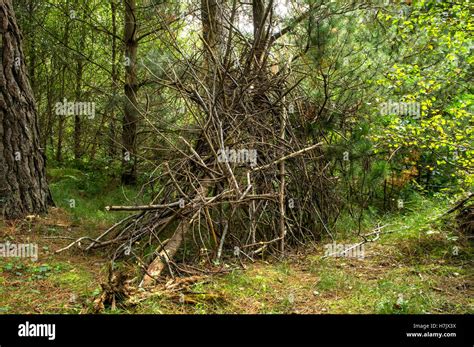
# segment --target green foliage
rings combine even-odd
[[[374,143],[374,153],[386,160],[390,157],[393,170],[400,171],[409,166],[416,166],[418,173],[417,182],[429,191],[439,191],[454,192],[473,189],[474,159],[473,155],[474,131],[472,118],[473,104],[473,96],[469,87],[469,80],[472,75],[472,38],[467,34],[474,24],[469,12],[469,8],[460,2],[449,3],[441,2],[419,1],[410,16],[401,23],[399,19],[386,14],[385,20],[397,34],[405,50],[423,53],[408,56],[396,62],[384,76],[376,81],[381,88],[378,95],[386,100],[395,98],[398,102],[419,103],[420,113],[415,116],[390,112],[380,117],[374,116],[375,122],[370,136]],[[414,159],[414,152],[419,157]]]
[[[199,302],[189,308],[178,309],[195,313],[238,311],[249,301],[249,312],[290,312],[298,307],[288,295],[295,288],[307,297],[316,290],[317,312],[354,312],[387,313],[466,312],[465,299],[442,297],[431,288],[446,281],[453,285],[470,275],[462,263],[472,259],[472,248],[458,232],[454,220],[440,216],[461,194],[474,188],[474,138],[472,77],[474,21],[467,1],[418,0],[409,6],[397,1],[383,6],[351,6],[348,1],[299,1],[296,13],[316,4],[316,10],[299,23],[291,16],[279,19],[278,27],[296,26],[270,45],[268,60],[277,67],[288,65],[288,91],[284,99],[303,107],[289,116],[288,153],[294,143],[309,144],[324,142],[321,157],[303,162],[309,177],[322,178],[320,186],[305,186],[288,176],[288,182],[312,193],[307,202],[325,206],[325,199],[334,201],[334,219],[301,215],[299,222],[309,228],[320,227],[323,222],[337,238],[355,240],[357,232],[369,232],[377,225],[385,225],[390,232],[381,236],[381,245],[364,264],[366,272],[359,275],[350,269],[358,266],[340,259],[319,260],[310,264],[311,279],[302,284],[293,278],[303,274],[293,263],[265,264],[265,271],[245,272],[235,270],[212,283],[195,285],[193,289],[196,293],[219,288],[235,301],[234,308]],[[105,212],[105,205],[146,205],[156,196],[153,185],[138,186],[163,174],[155,164],[169,161],[174,166],[182,135],[190,133],[189,142],[195,143],[193,127],[202,121],[197,114],[204,113],[195,92],[206,87],[206,67],[202,57],[208,53],[201,40],[199,15],[186,20],[184,13],[196,13],[193,2],[149,0],[137,9],[139,43],[137,77],[140,120],[137,131],[138,157],[141,175],[137,187],[122,187],[119,182],[122,161],[121,134],[123,123],[123,79],[126,67],[122,44],[124,15],[121,6],[117,7],[114,29],[110,1],[92,0],[72,3],[65,1],[14,3],[25,38],[24,48],[39,112],[39,124],[48,164],[49,185],[56,205],[70,213],[76,226],[97,231],[128,214],[124,212]],[[98,294],[91,272],[50,261],[34,265],[9,261],[0,263],[0,268],[7,279],[0,277],[1,312],[9,312],[16,307],[4,300],[7,280],[44,281],[58,287],[87,295]],[[54,104],[64,99],[97,103],[95,119],[65,117],[55,113]],[[246,69],[239,60],[252,44],[252,27],[230,33],[245,39],[245,45],[233,47],[229,55],[229,76],[233,77],[233,70]],[[162,297],[157,297],[140,306],[137,311],[160,313],[177,309]],[[242,98],[241,109],[228,112],[243,117],[242,127],[250,126],[248,112],[258,123],[260,110],[249,110],[239,88],[228,90]],[[148,244],[143,247],[144,260],[149,260],[155,249]],[[57,235],[64,230],[48,225],[47,235]],[[201,87],[188,81],[190,73],[203,81]],[[216,95],[227,92],[227,85],[214,85]],[[399,105],[405,103],[414,106],[410,113]],[[398,104],[395,109],[385,107],[390,100]],[[22,301],[24,294],[20,288],[15,299]],[[271,176],[274,192],[278,189],[277,180]],[[243,16],[252,15],[246,3]],[[260,216],[268,220],[272,215],[265,211]],[[263,95],[270,101],[281,95]],[[75,134],[79,135],[79,154],[75,142]],[[287,169],[301,158],[289,160]],[[280,110],[272,110],[278,120]],[[231,82],[246,85],[247,80]]]
[[[76,223],[80,221],[99,222],[113,222],[125,216],[127,212],[106,212],[105,207],[111,205],[121,205],[126,201],[130,204],[143,204],[147,201],[149,192],[144,192],[135,187],[123,186],[119,185],[117,181],[111,181],[106,171],[81,171],[77,169],[65,168],[50,168],[47,173],[50,178],[50,188],[56,205],[70,212]]]

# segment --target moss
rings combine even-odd
[[[57,285],[63,288],[80,293],[88,294],[96,288],[97,286],[91,274],[85,270],[76,268],[67,272],[59,273],[52,274],[49,278],[52,284]]]

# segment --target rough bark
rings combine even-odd
[[[28,214],[44,213],[52,202],[51,195],[47,185],[45,169],[45,157],[40,144],[39,128],[37,122],[37,111],[33,94],[27,75],[23,50],[21,45],[22,39],[16,20],[11,0],[0,0],[0,28],[2,36],[1,50],[2,68],[0,74],[0,210],[4,217],[9,219],[20,218]]]

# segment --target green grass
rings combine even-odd
[[[48,177],[50,187],[56,206],[64,209],[69,212],[73,220],[76,224],[86,221],[92,223],[111,223],[128,214],[125,212],[107,212],[104,206],[111,205],[127,205],[142,204],[148,202],[147,195],[139,195],[139,188],[135,187],[121,186],[115,181],[104,175],[100,172],[86,172],[75,169],[67,168],[53,168],[48,170]]]
[[[234,305],[223,308],[210,305],[202,305],[198,308],[188,307],[184,312],[193,313],[238,312],[281,313],[301,312],[314,313],[368,313],[391,314],[430,313],[474,313],[474,302],[469,293],[469,279],[473,277],[472,262],[472,246],[456,231],[452,216],[440,217],[448,208],[450,202],[445,199],[428,199],[413,195],[411,201],[406,203],[407,209],[386,216],[377,223],[373,221],[371,226],[389,224],[386,230],[391,232],[382,235],[378,241],[366,245],[367,256],[361,260],[346,258],[322,258],[324,251],[320,247],[317,253],[307,256],[303,265],[289,261],[270,264],[259,263],[244,271],[238,270],[200,286],[201,291],[222,291]],[[346,230],[338,235],[348,237],[337,240],[342,243],[354,242],[358,239]],[[455,246],[458,250],[457,254],[452,253]],[[364,232],[371,232],[370,227]]]
[[[105,310],[105,314],[136,313],[154,313],[158,314],[181,313],[203,314],[216,313],[367,313],[392,314],[423,313],[474,313],[474,302],[470,293],[470,280],[473,276],[473,249],[465,237],[457,232],[453,216],[441,217],[451,203],[444,197],[425,198],[413,193],[405,203],[405,208],[376,219],[373,214],[364,217],[362,233],[369,233],[378,225],[387,225],[377,242],[366,244],[366,256],[362,259],[324,257],[324,244],[333,240],[323,239],[315,250],[309,250],[305,257],[290,257],[283,261],[246,263],[247,270],[235,269],[227,274],[211,277],[190,287],[184,293],[193,297],[195,302],[181,303],[168,293],[157,293],[133,306],[121,307],[114,311],[109,308]],[[48,173],[52,192],[57,205],[68,213],[50,214],[48,220],[61,222],[65,217],[72,219],[75,227],[70,230],[54,222],[36,226],[23,223],[13,232],[9,229],[5,232],[6,238],[20,242],[22,238],[41,244],[41,255],[38,262],[0,258],[0,313],[71,313],[90,312],[94,296],[98,294],[101,281],[105,281],[105,256],[99,252],[85,255],[80,252],[69,252],[58,255],[52,251],[67,244],[68,240],[42,238],[46,236],[62,235],[66,232],[75,237],[88,234],[91,228],[100,231],[125,214],[104,211],[105,205],[146,203],[146,197],[139,196],[137,189],[122,187],[99,172],[85,172],[73,169],[50,169]],[[356,236],[356,223],[339,224],[340,229],[335,231],[339,243],[354,243],[361,240]],[[74,199],[76,204],[73,209],[69,204],[69,199]]]
[[[324,267],[318,268],[319,274],[319,281],[316,287],[319,291],[329,291],[338,289],[342,289],[354,286],[354,279],[343,270],[328,266]]]
[[[90,301],[99,291],[98,284],[87,267],[62,261],[52,261],[48,263],[33,262],[28,260],[12,259],[6,260],[0,258],[0,302],[0,312],[9,313],[80,313],[84,308],[83,304]]]

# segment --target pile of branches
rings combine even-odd
[[[468,195],[456,203],[454,207],[453,207],[444,214],[450,214],[457,211],[456,219],[458,226],[458,230],[469,238],[472,238],[474,234],[474,193],[469,193]]]
[[[62,250],[77,246],[84,250],[107,249],[113,260],[126,259],[139,264],[143,275],[139,280],[140,286],[149,286],[159,280],[164,270],[173,273],[187,270],[173,261],[181,249],[193,244],[215,264],[225,257],[254,258],[265,253],[282,257],[289,248],[319,240],[322,233],[330,233],[330,219],[338,215],[338,201],[333,192],[334,180],[329,173],[330,162],[325,157],[323,139],[304,131],[306,121],[318,122],[318,114],[308,114],[314,107],[308,104],[300,84],[304,77],[293,72],[291,64],[299,58],[290,56],[285,60],[272,58],[271,53],[277,37],[271,34],[271,10],[262,11],[254,43],[249,43],[243,35],[237,31],[232,12],[220,14],[220,22],[208,27],[220,27],[221,42],[215,43],[210,35],[204,35],[203,53],[190,58],[183,56],[167,66],[165,73],[159,75],[150,68],[148,72],[156,81],[175,93],[186,106],[187,114],[193,117],[193,129],[186,134],[173,137],[155,128],[156,139],[168,145],[169,158],[155,165],[150,183],[161,188],[149,205],[139,206],[107,206],[108,211],[136,211],[108,229],[96,238],[83,237]],[[185,258],[189,252],[182,251]]]

